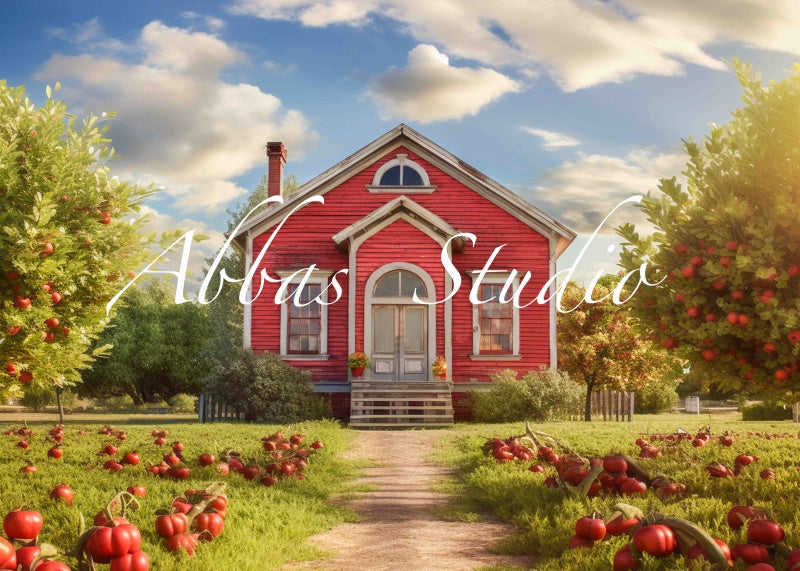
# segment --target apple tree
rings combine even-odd
[[[562,307],[577,308],[570,312],[558,314],[557,332],[558,350],[558,369],[567,372],[572,379],[586,385],[585,421],[591,420],[591,398],[594,390],[636,390],[651,384],[674,380],[680,368],[675,358],[654,344],[636,329],[636,320],[625,305],[615,305],[610,297],[615,285],[615,277],[606,275],[593,290],[593,299],[600,300],[595,303],[581,303],[586,293],[583,287],[570,281],[564,291]]]
[[[693,377],[700,378],[708,386],[790,402],[798,400],[800,384],[800,221],[797,210],[800,200],[800,66],[796,66],[788,79],[765,86],[753,76],[750,68],[737,63],[738,78],[742,86],[744,104],[724,126],[713,126],[703,142],[684,141],[687,158],[685,187],[672,178],[660,180],[658,194],[645,197],[640,206],[655,230],[646,237],[630,223],[617,229],[624,241],[620,264],[629,271],[647,262],[651,281],[665,280],[658,286],[640,290],[627,305],[638,318],[644,333],[689,361]]]
[[[103,352],[103,346],[87,353],[91,343],[108,322],[105,306],[147,255],[150,239],[141,233],[141,219],[133,213],[155,189],[131,185],[111,176],[107,163],[115,154],[99,117],[89,116],[79,124],[61,101],[54,100],[49,87],[45,104],[37,108],[25,95],[24,87],[10,87],[0,80],[0,262],[0,387],[8,396],[24,384],[39,383],[64,387],[80,381],[79,370],[90,365],[95,355]]]

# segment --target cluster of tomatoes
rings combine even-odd
[[[20,508],[9,512],[3,520],[3,527],[6,537],[0,537],[0,569],[28,571],[70,571],[70,567],[59,561],[44,557],[38,544],[38,537],[43,526],[43,517],[39,512]]]
[[[228,504],[228,500],[224,492],[224,484],[216,483],[202,490],[187,489],[184,496],[175,499],[169,511],[158,516],[155,522],[155,530],[158,535],[165,538],[167,550],[173,552],[183,550],[190,556],[194,556],[200,541],[211,541],[222,533]]]
[[[163,455],[161,463],[149,465],[147,470],[154,476],[163,477],[167,476],[177,480],[184,480],[188,479],[191,473],[191,469],[185,465],[185,461],[183,456],[184,446],[180,441],[176,441],[171,446],[171,451]],[[213,464],[215,460],[212,455],[202,454],[200,464],[206,466]],[[207,455],[212,459],[209,464],[202,459]],[[157,439],[163,439],[163,436],[158,436]],[[165,431],[161,432],[165,434],[169,434]]]
[[[259,481],[262,485],[273,486],[282,478],[293,477],[300,480],[305,480],[304,470],[308,465],[309,456],[323,447],[323,443],[318,440],[304,446],[305,435],[293,434],[287,438],[283,433],[278,432],[261,438],[262,446],[267,455],[267,459],[264,466],[253,464],[246,466],[235,457],[229,455],[229,462],[231,469],[235,469],[251,480],[260,476]]]
[[[521,444],[519,437],[510,437],[504,440],[499,438],[489,439],[484,445],[484,451],[491,454],[498,462],[502,463],[513,460],[530,461],[533,457],[534,453],[528,446]]]
[[[557,488],[563,485],[580,486],[592,475],[592,480],[585,492],[590,498],[601,493],[626,495],[627,496],[644,493],[649,489],[653,490],[659,498],[665,501],[678,499],[686,493],[686,486],[669,478],[659,477],[650,480],[644,472],[629,458],[618,455],[608,455],[602,458],[586,458],[573,454],[558,455],[548,447],[539,447],[537,458],[554,466],[559,477],[547,477],[544,482],[547,487]],[[529,468],[534,473],[545,471],[540,465],[534,465]],[[602,465],[602,470],[594,468]]]

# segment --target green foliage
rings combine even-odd
[[[197,412],[197,408],[198,398],[195,396],[183,393],[181,393],[174,396],[168,400],[168,403],[171,408],[173,413],[179,414],[184,413],[192,413]]]
[[[206,390],[221,397],[228,405],[244,412],[247,420],[286,423],[299,421],[313,418],[321,409],[314,391],[310,373],[284,362],[279,356],[268,353],[255,353],[248,349],[239,348],[214,365],[206,379]]]
[[[141,530],[142,548],[150,558],[150,568],[162,571],[257,569],[261,571],[293,568],[292,561],[319,558],[320,551],[308,544],[307,539],[340,523],[354,520],[353,514],[330,502],[328,498],[350,492],[357,467],[338,456],[349,446],[352,434],[335,423],[326,421],[293,425],[290,431],[305,434],[308,442],[321,439],[326,447],[313,455],[305,472],[309,478],[304,481],[290,479],[268,488],[233,473],[222,477],[215,466],[199,467],[197,459],[201,453],[212,453],[219,459],[224,451],[235,449],[248,461],[266,462],[267,454],[261,447],[260,437],[280,430],[287,432],[287,426],[216,423],[212,426],[193,423],[146,424],[141,422],[120,425],[119,418],[108,417],[107,421],[128,434],[126,442],[112,441],[120,449],[117,458],[128,452],[138,451],[143,462],[137,467],[127,466],[116,474],[103,469],[96,453],[112,440],[97,433],[103,424],[68,423],[63,445],[64,457],[59,460],[47,459],[46,452],[53,444],[44,438],[51,424],[29,423],[35,434],[26,452],[16,446],[18,439],[0,435],[0,516],[22,504],[41,512],[45,522],[40,541],[55,545],[61,553],[69,553],[76,545],[81,513],[89,526],[93,517],[118,492],[132,485],[144,485],[148,491],[137,510],[129,513],[129,520]],[[224,532],[212,542],[202,544],[194,558],[166,551],[164,539],[156,535],[153,525],[157,510],[170,508],[173,498],[188,488],[202,489],[211,482],[225,480],[229,499]],[[169,440],[180,440],[185,446],[183,455],[192,473],[186,482],[149,477],[142,466],[150,463],[159,464],[166,450],[153,444],[153,429],[169,429]],[[72,507],[48,499],[49,491],[59,482],[67,482],[76,494]],[[18,470],[27,460],[33,461],[39,470],[30,478],[22,477]],[[0,431],[19,426],[4,423]]]
[[[170,296],[169,285],[162,280],[155,280],[144,289],[133,287],[126,292],[126,305],[118,311],[109,328],[101,334],[97,343],[110,345],[109,359],[99,359],[90,371],[84,372],[84,382],[80,389],[80,395],[97,398],[128,394],[136,405],[166,400],[180,393],[198,394],[202,387],[202,379],[209,369],[209,362],[205,350],[213,330],[207,306],[191,303],[176,304]]]
[[[628,271],[648,262],[651,282],[664,278],[664,284],[639,292],[629,304],[640,321],[642,331],[690,362],[693,376],[704,385],[787,402],[797,401],[800,378],[800,259],[796,245],[800,239],[800,227],[797,223],[797,205],[800,201],[800,112],[800,66],[796,66],[788,79],[765,86],[755,79],[749,67],[736,63],[745,102],[727,125],[713,126],[703,142],[684,141],[687,158],[685,189],[673,178],[661,180],[658,194],[646,197],[640,205],[656,232],[643,238],[630,223],[617,230],[625,242],[619,263]]]
[[[790,406],[771,403],[758,403],[739,407],[743,421],[791,420],[792,418],[792,410]]]
[[[516,371],[506,370],[491,375],[492,384],[488,390],[471,392],[475,420],[483,422],[505,422],[526,420],[541,421],[567,418],[580,413],[584,398],[585,390],[580,384],[575,382],[565,373],[543,368],[538,371],[531,371],[518,380]]]
[[[79,370],[87,368],[105,348],[98,344],[89,352],[91,342],[108,323],[105,304],[122,286],[128,274],[144,260],[153,238],[141,234],[142,220],[136,213],[141,203],[156,191],[122,182],[111,176],[107,164],[115,153],[98,116],[88,116],[79,126],[62,102],[54,100],[49,87],[44,105],[37,109],[25,95],[24,87],[10,87],[0,80],[0,268],[0,335],[4,336],[0,345],[0,386],[7,394],[10,387],[18,389],[18,380],[32,376],[33,383],[66,386],[80,381]],[[58,320],[57,326],[44,323],[53,317]],[[17,369],[9,374],[8,365]]]
[[[573,282],[568,283],[562,299],[562,306],[567,309],[578,308],[567,313],[558,313],[558,369],[568,372],[573,379],[586,385],[587,389],[584,410],[584,419],[591,420],[591,393],[597,389],[620,390],[642,389],[653,383],[658,384],[675,379],[679,369],[674,359],[639,333],[636,328],[637,320],[630,312],[627,305],[614,305],[611,295],[614,288],[614,276],[604,276],[592,291],[592,299],[601,300],[591,304],[584,301],[586,293],[583,287]]]
[[[649,384],[635,391],[635,403],[634,408],[635,414],[656,414],[667,411],[679,404],[679,398],[676,388],[678,384],[677,380],[667,378],[665,379],[655,379]]]

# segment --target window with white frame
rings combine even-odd
[[[287,288],[288,298],[281,305],[281,326],[280,353],[284,358],[301,360],[327,358],[327,291],[328,279],[332,272],[316,270],[303,284],[301,276],[294,279]],[[289,272],[278,272],[278,275],[285,278],[284,274]]]
[[[436,188],[431,185],[427,172],[416,162],[408,158],[408,154],[398,153],[395,159],[390,160],[378,169],[373,178],[372,184],[367,187],[371,192],[397,192],[400,188],[404,192],[421,192],[426,193],[431,192]]]
[[[506,287],[508,273],[483,276],[478,291],[478,299],[485,302],[473,305],[473,353],[470,357],[474,360],[517,360],[521,358],[519,351],[519,308],[515,307],[511,300],[518,285],[518,279],[514,279],[510,286]],[[479,272],[472,272],[473,280]],[[501,301],[503,297],[510,300],[505,302]],[[503,289],[507,290],[503,296]]]

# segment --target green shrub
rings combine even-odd
[[[49,406],[55,406],[57,403],[56,387],[40,384],[32,384],[25,387],[24,393],[19,402],[20,404],[37,412],[43,411]],[[77,395],[73,392],[69,390],[62,390],[62,402],[64,409],[68,411],[72,410],[76,407],[77,399]]]
[[[174,413],[178,414],[185,413],[193,413],[197,411],[197,397],[184,393],[176,395],[169,399],[168,403]]]
[[[278,423],[282,424],[315,418],[321,415],[323,409],[319,403],[319,398],[314,394],[310,373],[287,364],[279,356],[268,353],[257,354],[248,349],[240,349],[235,353],[216,363],[205,380],[206,390],[220,397],[230,406],[243,411],[247,420]]]
[[[752,405],[739,407],[743,421],[787,420],[792,419],[792,408],[788,405],[780,405],[772,403],[758,403]]]
[[[676,406],[680,401],[676,389],[680,381],[678,380],[665,379],[656,381],[645,387],[636,391],[635,392],[634,410],[636,414],[656,414],[667,411]]]
[[[525,420],[542,421],[562,419],[581,414],[585,398],[585,387],[571,379],[567,373],[542,368],[538,371],[531,371],[521,378],[517,378],[517,373],[509,369],[491,375],[492,385],[487,391],[472,391],[471,396],[475,420],[482,422],[511,422]]]

